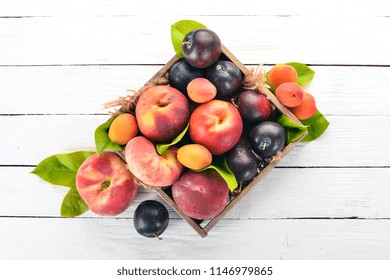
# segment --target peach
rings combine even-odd
[[[180,210],[190,217],[201,220],[207,219],[211,219],[218,215],[225,207],[228,201],[228,187],[226,182],[216,170],[212,169],[208,169],[202,172],[188,171],[172,186],[172,194],[173,198]]]
[[[212,100],[198,106],[193,112],[189,121],[189,135],[193,142],[205,146],[211,153],[216,155],[224,153],[232,148],[239,140],[243,130],[243,123],[238,109],[232,104],[228,102],[220,100]]]
[[[187,87],[187,91],[189,98],[193,101],[197,103],[204,103],[211,100],[215,98],[217,91],[216,87],[208,80],[204,78],[196,78],[189,83]]]
[[[186,126],[190,115],[189,102],[187,98],[182,93],[170,86],[153,86],[142,93],[137,103],[135,113],[139,129],[143,135],[153,142],[168,142],[174,139]]]
[[[202,145],[198,144],[187,144],[178,149],[177,158],[181,164],[188,168],[196,170],[199,170],[206,167],[211,164],[212,160],[212,156],[211,154],[207,149],[207,148]]]
[[[161,156],[156,151],[154,144],[146,138],[142,136],[137,136],[128,142],[125,149],[125,157],[129,171],[141,181],[149,186],[158,187],[164,187],[169,186],[178,180],[184,170],[183,166],[177,159],[177,148],[173,146],[169,147]]]
[[[276,88],[276,93],[275,91],[276,96],[282,104],[288,107],[295,107],[299,105],[302,101],[304,96],[304,92],[303,90],[297,83],[293,82],[287,82],[280,85]]]
[[[310,94],[306,92],[304,92],[304,97],[301,103],[296,107],[290,108],[290,111],[300,120],[305,120],[311,117],[315,114],[317,110],[316,103],[314,97]]]
[[[272,90],[276,90],[277,87],[283,83],[288,82],[295,82],[295,84],[298,80],[298,75],[296,69],[292,66],[285,64],[276,64],[268,73],[267,79],[270,86]]]
[[[120,145],[124,145],[138,134],[138,127],[136,119],[133,114],[125,113],[116,117],[110,126],[108,135],[111,141]]]
[[[138,181],[130,172],[127,168],[125,163],[120,156],[112,152],[102,152],[100,155],[94,154],[85,160],[78,170],[76,177],[76,187],[81,197],[88,206],[91,211],[100,215],[116,215],[122,213],[129,207],[137,193],[138,189]]]

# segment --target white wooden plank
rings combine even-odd
[[[90,66],[16,67],[0,67],[0,94],[1,98],[0,109],[0,114],[100,114],[108,111],[103,110],[101,104],[114,99],[121,95],[125,95],[127,89],[138,89],[155,73],[162,67],[161,65],[153,66]],[[329,66],[311,66],[316,73],[312,82],[306,89],[316,97],[318,108],[326,115],[372,115],[376,116],[383,115],[389,116],[390,112],[387,105],[390,73],[390,67],[351,67]],[[270,65],[263,69],[270,69]]]
[[[224,219],[273,219],[296,218],[342,218],[347,217],[370,218],[390,218],[390,191],[387,185],[382,182],[390,182],[390,173],[388,168],[363,168],[359,169],[349,168],[323,169],[319,168],[289,169],[275,168],[258,186],[226,215]],[[53,186],[43,181],[34,175],[29,173],[33,168],[21,167],[0,167],[0,216],[58,217],[62,200],[69,188]],[[163,202],[154,192],[140,188],[136,197],[129,209],[117,217],[122,218],[132,218],[136,208],[143,200],[151,199]],[[180,218],[168,205],[164,203],[170,213],[170,217],[175,219]],[[99,217],[90,211],[82,215],[82,217]]]
[[[170,25],[177,20],[171,16],[115,17],[81,17],[1,18],[0,23],[0,38],[6,38],[0,46],[0,65],[82,64],[163,64],[172,56],[173,50],[170,40]],[[335,64],[390,64],[390,59],[387,55],[390,43],[383,34],[387,34],[390,19],[386,17],[374,17],[368,18],[354,17],[348,18],[348,24],[344,24],[339,16],[328,16],[269,17],[253,16],[248,17],[236,16],[199,16],[195,18],[218,33],[223,43],[244,63],[273,63],[294,60],[306,63]]]
[[[214,15],[243,15],[247,16],[260,15],[316,15],[321,16],[325,14],[338,15],[345,17],[352,16],[376,16],[389,14],[389,6],[387,1],[381,0],[370,1],[368,6],[366,1],[357,0],[352,6],[349,1],[337,1],[337,5],[332,5],[332,1],[320,2],[313,6],[311,1],[307,0],[295,0],[294,2],[282,0],[275,0],[270,3],[265,3],[260,1],[252,0],[245,1],[244,5],[242,1],[234,0],[225,0],[223,5],[215,1],[200,0],[190,7],[177,0],[171,0],[167,2],[152,0],[147,0],[134,3],[130,1],[122,0],[111,1],[109,0],[85,0],[81,2],[76,0],[41,0],[37,1],[19,0],[0,1],[0,16],[73,16],[77,15],[86,16],[112,16],[135,15],[139,16],[150,15],[160,16],[165,15],[176,16],[180,15],[185,16],[196,16],[201,14]]]
[[[82,150],[94,150],[94,130],[109,117],[103,115],[64,115],[44,116],[0,116],[0,125],[4,136],[0,140],[0,165],[35,165],[43,159],[53,154]],[[322,137],[310,143],[301,143],[280,162],[279,166],[390,166],[390,147],[388,143],[390,130],[386,129],[390,126],[390,118],[385,116],[369,116],[365,117],[355,116],[327,116],[331,123],[328,129]]]
[[[0,253],[0,259],[388,259],[390,255],[390,220],[262,220],[240,221],[221,221],[206,238],[201,240],[199,236],[181,220],[172,220],[167,230],[162,236],[162,240],[151,240],[138,235],[132,225],[132,220],[124,219],[46,219],[24,218],[18,219],[0,218],[1,225],[0,232],[0,245],[2,249]]]

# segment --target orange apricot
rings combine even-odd
[[[282,104],[288,107],[295,107],[299,105],[302,101],[304,97],[304,92],[303,90],[297,83],[293,82],[287,82],[282,84],[277,87],[275,92],[276,96]]]
[[[305,120],[311,117],[315,114],[317,110],[316,103],[314,97],[310,94],[306,92],[304,92],[304,97],[301,103],[296,107],[290,108],[290,111],[300,120]]]
[[[128,113],[124,113],[116,117],[110,126],[108,135],[111,141],[120,145],[124,145],[126,144],[133,138],[138,134],[138,127],[136,119],[133,115]]]
[[[187,87],[187,91],[189,98],[193,101],[197,103],[204,103],[214,99],[217,93],[217,90],[215,86],[208,80],[204,78],[196,78],[189,83]]]
[[[295,82],[295,84],[298,80],[298,75],[296,69],[292,66],[285,64],[276,64],[268,73],[268,78],[267,76],[268,83],[270,86],[272,90],[276,90],[277,87],[282,84],[288,82]]]
[[[207,148],[202,145],[198,144],[187,144],[178,149],[177,158],[180,163],[186,167],[195,170],[199,170],[206,167],[211,164],[212,160],[212,155],[208,150]]]

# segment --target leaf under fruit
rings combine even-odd
[[[295,62],[286,63],[286,64],[292,66],[296,69],[298,75],[298,79],[297,83],[302,87],[311,82],[314,76],[315,72],[310,68],[306,65],[302,63],[296,62]]]
[[[95,131],[94,135],[97,154],[99,155],[105,150],[115,150],[119,151],[124,149],[122,146],[111,141],[108,135],[108,132],[111,125],[115,118],[116,117],[111,117],[109,120],[99,126]]]
[[[156,150],[159,155],[162,155],[169,147],[178,143],[184,136],[188,130],[189,126],[189,123],[188,123],[184,130],[169,143],[161,144],[156,144]]]
[[[328,120],[323,116],[321,112],[317,110],[315,114],[313,116],[306,120],[302,120],[301,122],[308,127],[308,135],[301,141],[305,142],[309,142],[314,140],[321,136],[326,130],[330,124]]]
[[[79,151],[66,154],[57,154],[49,157],[41,161],[35,168],[31,173],[37,175],[42,179],[54,185],[69,187],[73,188],[76,184],[76,175],[79,168],[84,161],[90,156],[95,153],[91,151]]]
[[[226,182],[230,191],[232,191],[238,187],[238,183],[233,173],[229,168],[226,161],[226,157],[224,156],[214,156],[212,164],[200,170],[195,170],[193,171],[200,172],[211,168],[212,169],[216,170],[222,177]]]
[[[274,121],[280,124],[285,129],[286,133],[286,145],[287,145],[299,139],[308,129],[306,126],[302,126],[293,121],[282,114],[280,116],[273,120]]]
[[[176,54],[179,58],[183,58],[182,49],[182,43],[185,36],[190,32],[196,29],[202,28],[206,28],[207,27],[197,21],[191,20],[181,20],[171,25],[171,40]]]
[[[60,211],[61,216],[63,217],[72,218],[80,215],[86,212],[89,208],[82,198],[80,196],[77,190],[77,188],[71,188],[65,196],[62,203]]]

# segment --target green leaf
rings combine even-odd
[[[226,157],[222,155],[223,156],[215,156],[214,155],[212,164],[200,170],[195,170],[193,171],[200,172],[209,169],[213,169],[217,171],[223,178],[226,182],[228,186],[228,188],[232,191],[237,188],[238,184],[234,174],[233,173],[229,168],[226,161]]]
[[[306,65],[298,62],[291,62],[285,64],[292,66],[296,69],[298,75],[298,79],[297,83],[301,86],[304,86],[309,83],[313,79],[315,72],[310,68]]]
[[[77,172],[81,164],[90,156],[95,153],[88,151],[80,151],[67,154],[59,154],[51,156],[41,161],[31,173],[37,175],[42,179],[54,185],[58,185],[72,188],[75,187],[76,177]]]
[[[207,27],[197,21],[189,20],[181,20],[171,25],[171,39],[175,52],[179,58],[183,58],[182,49],[182,43],[185,36],[190,32],[196,29],[202,28],[206,28]]]
[[[110,119],[101,125],[95,130],[95,134],[94,135],[97,154],[99,155],[105,150],[123,150],[122,146],[111,141],[108,135],[108,132],[111,124],[115,118],[116,117],[111,117]]]
[[[71,188],[68,192],[64,198],[62,203],[60,212],[61,216],[71,218],[78,216],[82,214],[88,210],[89,208],[87,205],[80,196],[77,190],[77,188]]]
[[[159,155],[161,155],[171,146],[176,144],[183,138],[187,131],[189,127],[189,123],[188,123],[184,130],[177,136],[171,141],[173,142],[162,144],[156,144],[156,149]]]
[[[301,122],[308,127],[308,135],[302,140],[305,142],[309,142],[314,140],[321,136],[326,130],[330,124],[328,120],[322,115],[322,113],[317,110],[315,114],[310,118],[306,120],[302,120]]]
[[[283,114],[274,120],[272,120],[283,126],[286,132],[286,145],[299,139],[308,129],[306,126],[302,126],[296,123],[288,118],[284,115]]]

